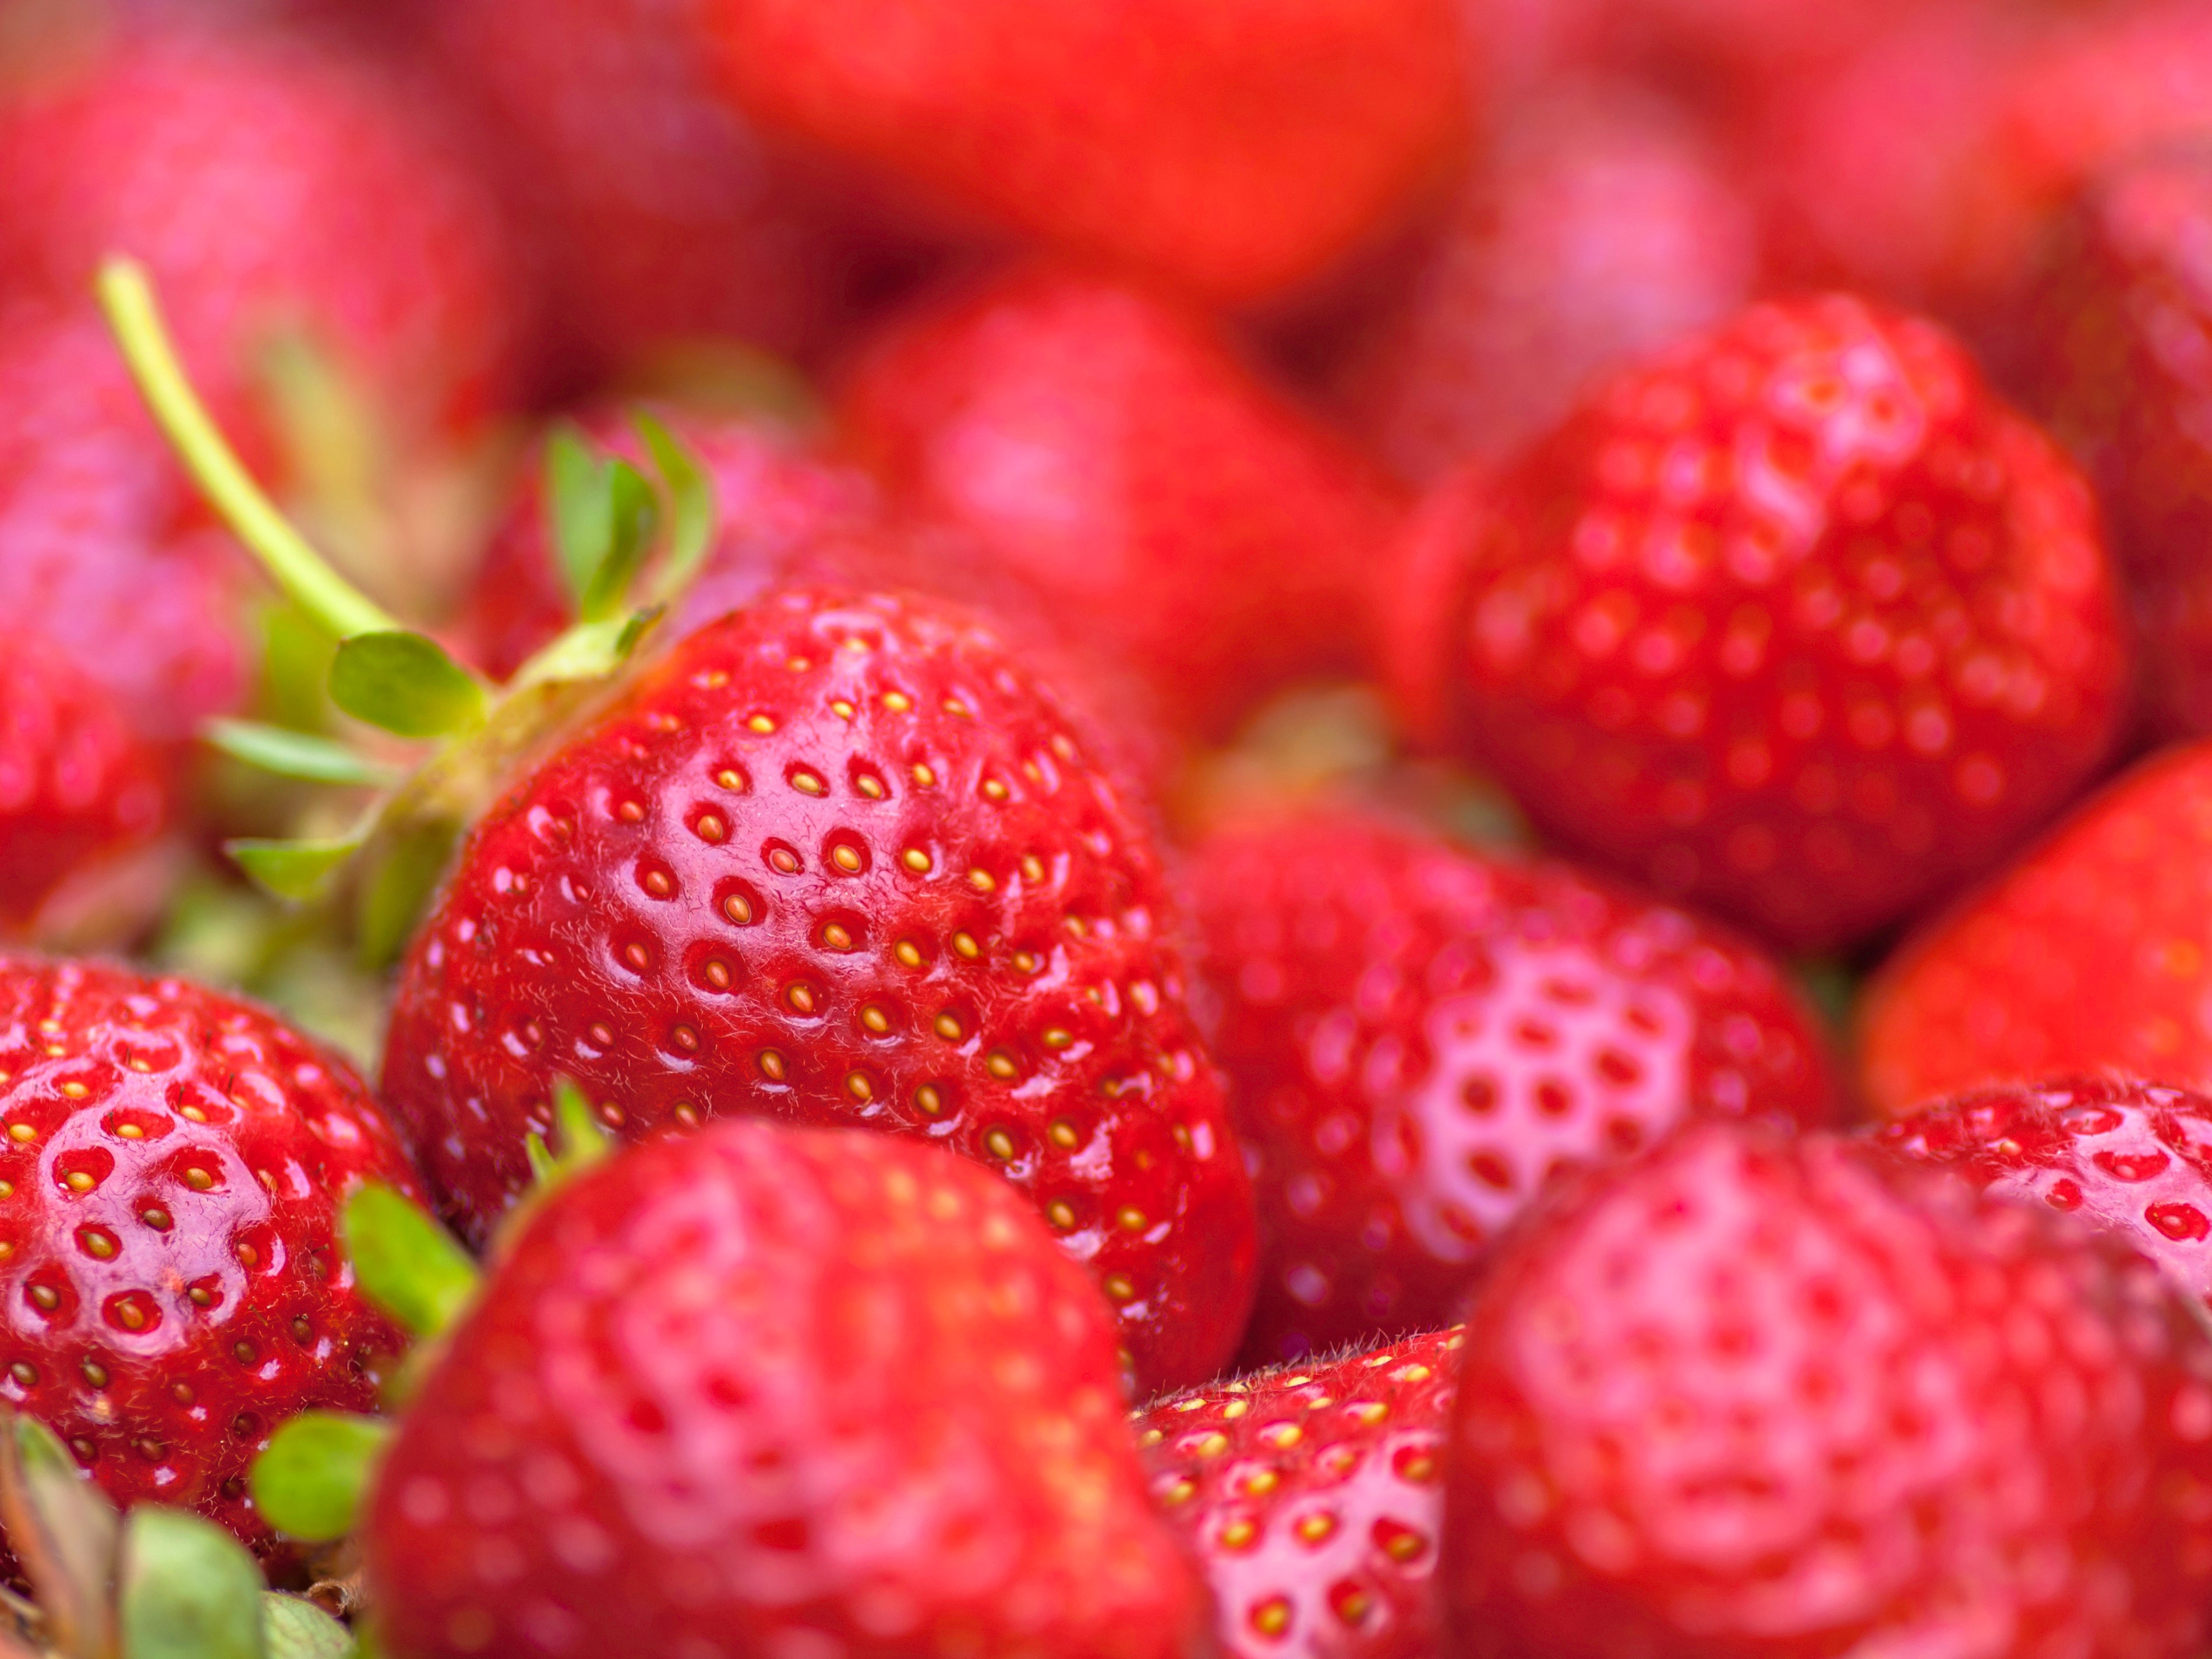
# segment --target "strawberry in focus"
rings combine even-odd
[[[884,1659],[918,1653],[1049,1654],[1069,1659],[1178,1659],[1194,1650],[1206,1610],[1197,1577],[1151,1508],[1122,1415],[1113,1322],[1085,1279],[1004,1185],[956,1159],[878,1136],[724,1122],[647,1145],[574,1182],[532,1217],[413,1403],[382,1466],[363,1534],[380,1646],[404,1659],[494,1652],[593,1652],[669,1659],[732,1650]]]
[[[2205,977],[2212,953],[2212,896],[2203,877],[2212,835],[2212,744],[2194,743],[2164,750],[2106,786],[2022,857],[1911,935],[1869,983],[1857,1012],[1858,1088],[1867,1103],[1883,1116],[1897,1116],[1942,1097],[1986,1086],[2110,1069],[2176,1085],[2212,1085],[2212,1030],[2205,1024]]]
[[[1359,643],[1349,617],[1365,572],[1395,528],[1399,504],[1372,465],[1243,362],[1203,317],[1135,287],[1073,271],[1031,265],[991,279],[896,325],[861,355],[838,400],[842,427],[854,453],[881,477],[899,510],[956,523],[1047,612],[1071,620],[1095,652],[1143,676],[1177,727],[1216,736],[1291,678],[1354,666]]]
[[[1466,475],[1439,488],[1418,520],[1384,605],[1395,671],[1417,728],[1444,732],[1512,789],[1537,823],[1672,894],[1692,896],[1790,946],[1824,948],[1856,940],[1938,897],[2016,842],[2089,778],[2112,740],[2128,679],[2118,598],[2087,484],[2053,443],[1993,396],[1966,353],[1933,325],[1838,295],[1760,306],[1618,378],[1493,477]]]
[[[6,1352],[0,1400],[52,1427],[112,1498],[196,1507],[264,1551],[276,1547],[246,1489],[246,1468],[279,1423],[310,1406],[367,1411],[376,1401],[379,1364],[400,1348],[401,1334],[358,1295],[337,1238],[337,1211],[364,1181],[420,1191],[401,1143],[352,1069],[263,1011],[185,982],[112,967],[0,956],[0,1240]]]
[[[382,1072],[386,1097],[411,1130],[446,1212],[478,1243],[528,1183],[526,1137],[549,1126],[552,1079],[572,1075],[625,1136],[734,1111],[926,1136],[999,1170],[1025,1193],[1115,1305],[1137,1374],[1150,1388],[1205,1378],[1232,1352],[1249,1305],[1255,1248],[1250,1192],[1230,1136],[1219,1084],[1186,1010],[1176,915],[1147,825],[1079,714],[1032,678],[1019,647],[928,602],[780,592],[691,635],[525,777],[478,823],[403,968]]]
[[[1693,1113],[1763,1116],[1812,1127],[1830,1119],[1834,1100],[1820,1036],[1777,964],[1729,933],[1555,861],[1524,862],[1474,851],[1426,831],[1349,814],[1310,813],[1218,832],[1193,851],[1188,872],[1204,946],[1200,965],[1219,1009],[1213,1049],[1230,1076],[1232,1114],[1260,1198],[1263,1240],[1260,1299],[1244,1352],[1255,1364],[1330,1350],[1365,1333],[1416,1330],[1447,1321],[1499,1234],[1562,1171],[1635,1153]]]
[[[1154,1501],[1180,1528],[1206,1568],[1218,1609],[1218,1636],[1226,1659],[1428,1659],[1439,1643],[1433,1583],[1443,1510],[1442,1452],[1460,1335],[1440,1330],[1370,1351],[1248,1376],[1152,1403],[1133,1421],[1152,1471]]]
[[[1948,1100],[1882,1127],[1875,1142],[1887,1152],[1960,1171],[1990,1192],[2010,1199],[2036,1199],[2108,1228],[2166,1268],[2177,1283],[2196,1296],[2212,1299],[2212,1098],[2189,1091],[2121,1077],[2069,1079],[1974,1092]]]
[[[2212,1348],[2189,1304],[2147,1260],[2045,1207],[1979,1196],[1961,1182],[1824,1136],[1787,1140],[1729,1125],[1694,1125],[1638,1163],[1594,1174],[1502,1252],[1469,1310],[1449,1450],[1443,1584],[1455,1652],[1468,1655],[1803,1655],[1887,1650],[2184,1656],[2203,1642],[2212,1549],[2203,1494],[2212,1467]]]

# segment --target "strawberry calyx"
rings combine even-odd
[[[558,432],[549,449],[548,480],[560,566],[574,607],[574,622],[501,684],[489,684],[426,634],[408,629],[348,580],[282,514],[238,458],[185,373],[143,268],[119,258],[103,266],[96,290],[119,349],[156,421],[204,495],[290,601],[337,641],[326,688],[331,704],[362,724],[428,748],[408,770],[325,736],[238,720],[215,721],[203,734],[217,749],[252,766],[297,780],[374,792],[350,828],[335,836],[233,840],[226,849],[251,878],[279,898],[304,903],[325,899],[350,872],[357,900],[355,929],[364,957],[380,963],[398,953],[456,841],[513,768],[606,695],[661,617],[700,571],[715,534],[715,501],[705,470],[665,426],[641,411],[635,418],[659,484],[621,459],[596,454],[574,430]]]

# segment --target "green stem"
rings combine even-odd
[[[337,637],[398,629],[399,623],[340,575],[285,520],[239,460],[188,380],[170,339],[145,270],[134,261],[112,258],[104,264],[97,280],[98,297],[132,376],[165,434],[208,500],[285,592]]]

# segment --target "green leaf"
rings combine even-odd
[[[357,635],[342,641],[332,666],[330,687],[333,701],[347,714],[405,738],[427,738],[452,734],[481,723],[487,706],[484,688],[432,639],[412,632],[392,630]]]
[[[613,517],[605,468],[579,428],[565,423],[555,429],[547,443],[544,488],[557,562],[572,602],[580,604],[607,555],[613,536]]]
[[[348,837],[286,841],[246,838],[234,839],[225,843],[225,851],[257,884],[280,898],[300,902],[314,900],[326,891],[338,871],[365,844],[360,835]]]
[[[374,1463],[395,1431],[388,1419],[310,1409],[282,1424],[250,1469],[251,1489],[262,1515],[279,1531],[307,1542],[329,1542],[346,1536],[354,1528]]]
[[[541,1193],[560,1184],[607,1158],[612,1150],[607,1133],[580,1088],[571,1079],[562,1076],[555,1080],[553,1092],[555,1122],[558,1136],[558,1150],[549,1149],[544,1138],[533,1131],[526,1138],[526,1152]]]
[[[412,823],[389,837],[362,889],[356,921],[356,947],[360,962],[373,969],[383,969],[397,959],[410,941],[449,859],[459,833],[459,825],[448,819],[427,819]]]
[[[598,623],[575,624],[537,653],[515,673],[509,690],[544,684],[566,684],[603,679],[613,674],[628,659],[647,628],[660,614],[656,611]]]
[[[652,544],[659,523],[659,504],[647,481],[628,462],[617,459],[608,463],[606,471],[611,532],[604,558],[593,572],[579,604],[579,618],[587,623],[605,621],[622,614],[627,606],[629,588]]]
[[[263,1577],[252,1557],[227,1529],[189,1511],[143,1504],[131,1510],[126,1527],[119,1607],[123,1659],[266,1659],[263,1637]]]
[[[269,1590],[262,1597],[263,1632],[266,1659],[345,1659],[356,1654],[356,1644],[347,1627],[312,1602],[301,1597]]]
[[[372,1182],[350,1197],[342,1214],[341,1237],[363,1293],[418,1339],[435,1336],[449,1328],[473,1297],[481,1277],[477,1265],[460,1244],[423,1210],[392,1188]]]
[[[0,1437],[0,1523],[4,1523],[9,1545],[31,1581],[55,1645],[65,1653],[106,1653],[112,1646],[113,1591],[120,1527],[117,1512],[52,1431],[32,1419],[7,1413]]]
[[[632,419],[667,489],[671,507],[671,531],[666,556],[653,586],[653,599],[660,605],[671,604],[685,591],[703,566],[717,530],[718,499],[710,478],[695,454],[664,423],[649,413],[640,410]]]
[[[398,781],[399,773],[369,759],[339,741],[306,732],[244,720],[216,719],[204,726],[202,734],[210,745],[240,761],[277,775],[324,783],[388,787]]]

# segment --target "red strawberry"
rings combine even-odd
[[[855,580],[870,564],[890,564],[888,552],[864,559],[860,544],[882,540],[881,510],[873,481],[854,468],[829,461],[792,434],[761,421],[689,414],[665,409],[653,411],[706,470],[715,495],[717,539],[700,577],[685,594],[672,629],[681,634],[756,598],[770,586]],[[503,680],[568,626],[574,606],[559,573],[541,465],[524,473],[494,535],[459,624],[480,666]],[[594,448],[647,467],[645,448],[629,420],[602,411],[582,423]]]
[[[1044,10],[1018,0],[973,0],[959,7],[921,9],[894,0],[705,0],[729,82],[763,129],[861,162],[967,218],[1149,271],[1206,297],[1237,301],[1269,296],[1312,276],[1389,221],[1451,163],[1467,123],[1467,51],[1450,0],[1068,0]]]
[[[746,121],[711,85],[702,0],[435,0],[423,8],[441,56],[459,83],[487,106],[516,183],[544,220],[556,257],[559,319],[594,355],[619,362],[646,349],[701,337],[733,336],[790,352],[817,343],[838,310],[837,248],[794,186],[780,176]]]
[[[1757,230],[1749,208],[1696,131],[1677,112],[1629,88],[1604,85],[1552,87],[1504,125],[1485,175],[1463,198],[1354,392],[1365,428],[1401,474],[1425,483],[1468,456],[1498,457],[1556,422],[1599,375],[1730,314],[1748,297],[1754,270]]]
[[[1886,1151],[1960,1170],[1986,1190],[2014,1199],[2039,1198],[2058,1210],[2081,1215],[2119,1234],[2196,1296],[2212,1297],[2212,1097],[2123,1078],[2077,1079],[1971,1092],[1890,1123],[1875,1138]]]
[[[1186,1012],[1175,916],[1147,824],[1124,796],[1077,715],[1029,675],[1022,653],[954,614],[923,604],[782,593],[694,634],[506,795],[473,830],[453,878],[405,961],[382,1072],[386,1097],[414,1130],[447,1212],[477,1241],[526,1183],[526,1136],[549,1121],[551,1079],[571,1074],[626,1133],[738,1111],[925,1135],[993,1166],[1026,1192],[1115,1303],[1139,1374],[1153,1386],[1206,1377],[1233,1349],[1249,1307],[1255,1243],[1249,1187],[1231,1142],[1218,1084]]]
[[[2204,1494],[2212,1474],[2212,1347],[2183,1297],[2134,1252],[2043,1210],[2002,1201],[1826,1136],[1793,1143],[1729,1126],[1695,1125],[1638,1164],[1600,1174],[1503,1252],[1470,1308],[1448,1455],[1443,1588],[1455,1654],[1804,1656],[1877,1652],[2190,1656],[2204,1640],[2212,1554]]]
[[[2085,781],[2109,747],[2127,678],[2117,598],[2087,486],[2052,443],[1991,395],[1966,354],[1934,326],[1838,296],[1763,306],[1615,380],[1494,478],[1464,478],[1433,497],[1412,537],[1408,590],[1455,584],[1448,605],[1404,617],[1402,652],[1421,673],[1440,662],[1459,740],[1557,833],[1796,946],[1844,943],[1911,913],[2004,851]]]
[[[1396,502],[1364,460],[1251,371],[1200,318],[1142,290],[1072,272],[1034,266],[1003,276],[909,319],[868,352],[846,388],[841,410],[855,447],[903,502],[961,524],[1050,611],[1074,619],[1098,652],[1133,666],[1185,727],[1216,733],[1289,678],[1352,665],[1358,643],[1346,617],[1362,574],[1395,524]]]
[[[52,1426],[118,1502],[155,1500],[199,1509],[264,1549],[270,1539],[246,1490],[245,1470],[276,1425],[308,1406],[367,1410],[377,1398],[373,1358],[396,1351],[399,1334],[358,1297],[335,1235],[338,1208],[364,1179],[418,1190],[401,1146],[352,1069],[264,1012],[185,982],[111,967],[0,956],[0,1284],[8,1346],[0,1399]]]
[[[520,284],[498,200],[425,111],[422,89],[292,34],[138,22],[91,54],[59,53],[27,69],[0,105],[0,289],[81,297],[101,258],[125,251],[157,272],[172,318],[202,374],[219,391],[253,384],[272,337],[300,329],[366,388],[397,436],[412,438],[501,406],[513,389],[531,298]]]
[[[51,646],[33,634],[0,639],[0,933],[21,938],[98,923],[83,908],[118,904],[130,920],[140,920],[125,894],[112,890],[168,827],[169,791],[160,757],[135,732],[115,699]]]
[[[2212,896],[2203,875],[2212,840],[2212,743],[2167,750],[2106,787],[2038,846],[1910,939],[1869,985],[1859,1012],[1860,1090],[1870,1106],[1893,1117],[1929,1101],[1990,1085],[2112,1068],[2175,1085],[2212,1087],[2212,1024],[2207,1024],[2205,988],[2212,953]]]
[[[595,1653],[666,1659],[732,1652],[881,1659],[921,1654],[1052,1655],[1056,1659],[1181,1659],[1200,1633],[1206,1605],[1194,1571],[1146,1503],[1142,1471],[1121,1416],[1113,1324],[1081,1274],[1004,1186],[950,1158],[879,1137],[724,1122],[693,1136],[664,1139],[576,1181],[531,1219],[410,1410],[381,1468],[364,1534],[380,1643],[410,1659],[485,1653]]]
[[[1833,1109],[1820,1039],[1776,965],[1730,934],[1553,861],[1522,863],[1461,848],[1428,833],[1347,815],[1307,814],[1215,834],[1190,859],[1206,975],[1221,1007],[1215,1050],[1231,1077],[1233,1116],[1260,1198],[1264,1239],[1260,1301],[1245,1352],[1261,1364],[1334,1347],[1368,1332],[1418,1329],[1450,1318],[1474,1267],[1502,1231],[1563,1170],[1638,1150],[1687,1113],[1754,1114],[1817,1125]]]
[[[1227,1659],[1423,1659],[1440,1650],[1432,1583],[1442,1515],[1441,1455],[1460,1334],[1442,1330],[1322,1364],[1267,1372],[1154,1403],[1135,1419],[1154,1473],[1155,1501],[1180,1526],[1205,1565],[1218,1602],[1219,1646]]]
[[[2212,732],[2212,582],[2201,554],[2212,532],[2212,274],[2203,252],[2212,235],[2212,155],[2189,151],[2154,155],[2119,167],[2087,192],[2062,226],[2016,324],[2036,409],[2088,465],[2113,515],[2117,544],[2132,591],[2152,698],[2160,723],[2175,732]]]

